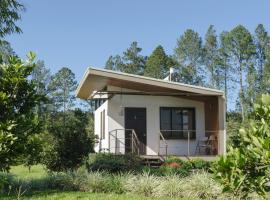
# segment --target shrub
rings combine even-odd
[[[270,95],[263,95],[259,104],[255,104],[253,113],[251,114],[249,122],[249,128],[243,128],[239,130],[239,143],[238,147],[232,148],[229,151],[226,156],[222,156],[213,167],[213,170],[216,176],[223,185],[225,191],[232,191],[236,194],[242,193],[246,199],[249,194],[254,192],[264,197],[266,193],[270,191],[270,185],[269,187],[270,177],[270,130],[269,126],[270,122]]]
[[[163,179],[155,190],[154,194],[158,197],[183,197],[183,179],[180,179],[179,176],[173,175],[171,176],[167,176]]]
[[[217,199],[222,193],[222,189],[221,185],[214,180],[211,175],[205,172],[200,172],[202,173],[195,173],[185,178],[184,177],[182,188],[183,186],[183,193],[182,193],[184,197],[192,198],[209,199]]]
[[[176,163],[180,165],[181,166],[186,162],[184,161],[178,157],[174,156],[169,156],[166,160],[165,164],[166,162],[168,164],[172,163]]]
[[[141,169],[142,168],[141,163],[141,159],[137,156],[131,154],[121,155],[116,155],[108,153],[100,153],[98,154],[91,154],[86,162],[86,166],[89,171],[106,171],[111,173],[115,173],[132,171],[136,171]]]
[[[50,147],[46,149],[44,158],[43,162],[49,170],[59,172],[64,171],[75,170],[83,164],[83,162],[87,157],[89,153],[93,151],[94,138],[91,136],[89,136],[89,132],[87,128],[88,124],[88,117],[86,113],[79,109],[75,109],[74,111],[68,111],[64,113],[61,112],[52,114],[51,116],[52,123],[49,124],[48,128],[50,144],[49,145]]]
[[[200,169],[209,170],[211,166],[211,162],[200,159],[193,159],[195,160],[190,160],[191,165],[192,163],[192,168],[195,169]]]
[[[132,176],[127,179],[124,185],[125,189],[128,193],[130,193],[147,196],[153,196],[156,188],[160,183],[161,182],[159,177],[152,175],[148,173],[144,173],[136,176]]]

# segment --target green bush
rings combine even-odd
[[[265,197],[267,192],[270,192],[270,152],[270,130],[269,126],[270,122],[270,95],[262,95],[260,102],[254,106],[254,112],[250,116],[248,128],[241,128],[239,131],[239,143],[238,147],[231,147],[226,156],[222,156],[213,167],[213,172],[223,185],[225,191],[231,191],[238,195],[238,194],[242,193],[244,198],[246,198],[251,194],[255,192],[257,194]]]
[[[86,162],[86,166],[89,172],[90,171],[106,171],[112,173],[126,172],[133,171],[137,171],[141,169],[142,167],[141,163],[141,159],[137,156],[131,154],[121,155],[116,155],[108,153],[101,153],[97,154],[91,154]]]
[[[152,175],[148,173],[143,173],[141,174],[132,176],[127,179],[124,185],[125,189],[128,193],[130,193],[147,196],[154,196],[155,190],[157,187],[161,182],[160,178],[156,176]]]
[[[200,159],[196,159],[188,161],[192,164],[192,168],[195,169],[200,169],[209,170],[211,166],[211,162]]]
[[[200,159],[189,160],[185,161],[177,157],[172,157],[174,156],[170,157],[169,157],[162,166],[156,169],[150,168],[144,168],[144,171],[146,171],[150,173],[158,176],[177,175],[183,176],[187,176],[194,170],[204,170],[208,171],[211,165],[211,162]],[[177,165],[174,164],[176,163]]]

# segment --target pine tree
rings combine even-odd
[[[217,39],[216,32],[213,25],[211,25],[208,29],[206,34],[205,36],[204,55],[204,62],[207,68],[210,73],[210,85],[211,87],[220,89],[220,86],[218,80],[220,73],[219,75],[218,62],[218,43]]]
[[[62,111],[64,112],[71,108],[74,104],[75,99],[75,95],[73,93],[77,87],[77,82],[75,79],[75,75],[69,68],[65,67],[63,67],[54,75],[52,77],[48,87],[50,91],[50,94],[55,106],[56,110]]]
[[[238,75],[239,85],[240,90],[239,95],[240,105],[242,118],[243,122],[245,118],[244,97],[245,93],[244,88],[244,82],[243,77],[245,73],[244,73],[250,66],[250,62],[255,53],[255,46],[252,37],[250,33],[244,26],[240,25],[231,30],[231,31],[228,36],[229,38],[228,44],[228,48],[231,58],[231,59],[234,63],[235,68],[234,68]]]
[[[226,103],[227,105],[227,102],[229,83],[231,80],[232,79],[231,74],[231,67],[229,62],[230,60],[228,45],[228,32],[222,32],[220,35],[220,46],[218,50],[218,64],[219,66],[217,72],[217,86],[219,89],[223,88],[225,95]]]
[[[264,69],[266,61],[267,51],[270,47],[270,39],[267,32],[262,24],[259,24],[256,29],[254,39],[255,37],[256,51],[256,56],[258,76],[257,83],[257,90],[259,90],[259,93],[264,93],[265,91],[264,85],[266,85],[262,82],[266,79],[264,77],[265,73]]]
[[[166,76],[168,72],[170,67],[172,67],[174,63],[172,61],[171,63],[171,58],[167,56],[162,46],[160,45],[156,47],[156,48],[148,58],[146,62],[146,66],[145,68],[144,75],[147,76],[160,79],[164,79]]]
[[[185,31],[185,33],[178,39],[177,43],[177,47],[175,48],[175,52],[174,54],[177,61],[179,65],[180,75],[181,81],[188,84],[203,85],[203,74],[202,62],[203,64],[202,55],[203,51],[202,50],[202,41],[198,33],[190,29],[189,29]]]

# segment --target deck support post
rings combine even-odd
[[[188,158],[190,155],[190,131],[188,131]]]

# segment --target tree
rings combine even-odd
[[[106,63],[105,68],[108,69],[119,71],[132,74],[142,75],[144,72],[146,57],[145,57],[139,54],[142,50],[142,48],[138,47],[138,43],[136,42],[132,42],[129,48],[124,52],[122,57],[119,55],[114,56],[110,56]]]
[[[251,115],[248,125],[248,127],[240,129],[238,134],[239,136],[239,142],[237,147],[231,147],[226,156],[221,156],[214,166],[213,169],[214,173],[224,186],[224,191],[233,191],[236,195],[243,194],[244,199],[247,199],[248,195],[254,192],[263,196],[270,191],[269,183],[270,179],[269,171],[270,169],[270,131],[269,127],[270,121],[270,95],[263,95],[258,103],[254,105],[254,110]]]
[[[35,83],[29,80],[29,77],[35,66],[33,62],[35,56],[33,53],[29,53],[27,63],[18,58],[13,56],[9,60],[5,65],[4,63],[0,64],[0,139],[0,170],[4,170],[8,171],[10,166],[15,163],[16,159],[24,154],[29,137],[39,131],[38,121],[36,119],[34,109],[44,97],[37,93]]]
[[[9,61],[9,57],[11,56],[15,56],[15,53],[11,46],[9,42],[3,40],[1,41],[0,39],[0,63],[7,63]]]
[[[180,77],[182,77],[182,81],[188,84],[203,85],[203,80],[202,73],[203,75],[202,62],[202,42],[200,37],[198,33],[190,29],[189,29],[185,31],[185,33],[178,39],[177,43],[177,47],[175,49],[175,55],[176,59],[181,67],[179,67],[180,69]]]
[[[216,32],[213,25],[211,25],[208,29],[206,34],[205,36],[204,55],[204,61],[206,66],[210,73],[210,85],[211,87],[220,89],[219,81],[218,81],[220,74],[219,75],[218,62],[218,43],[217,39]]]
[[[229,64],[230,60],[229,49],[228,47],[229,43],[228,32],[222,32],[220,35],[220,47],[218,51],[218,57],[219,69],[221,72],[218,77],[217,79],[217,83],[221,88],[221,85],[224,89],[226,101],[226,110],[227,108],[228,87],[229,84],[228,84],[231,79],[230,73],[231,67]]]
[[[270,49],[267,49],[266,54],[266,59],[263,71],[263,79],[261,83],[263,85],[261,86],[262,90],[261,92],[270,93]]]
[[[110,56],[106,62],[105,67],[105,69],[111,70],[115,70],[115,68],[114,57],[112,56]]]
[[[55,105],[56,110],[59,110],[64,112],[70,108],[74,105],[75,97],[73,93],[77,87],[77,82],[75,79],[75,75],[69,68],[63,67],[53,76],[52,77],[48,87],[49,88],[51,97]]]
[[[267,56],[267,51],[270,47],[270,39],[267,32],[262,24],[259,24],[256,29],[255,32],[255,36],[254,38],[256,46],[256,58],[258,70],[258,78],[257,89],[261,92],[265,92],[263,86],[264,85],[263,81],[265,80],[264,77],[264,69]]]
[[[169,68],[173,66],[174,64],[175,63],[171,62],[171,58],[167,56],[162,46],[160,45],[156,47],[156,48],[148,58],[146,62],[145,68],[144,75],[147,76],[160,79],[164,79],[168,73],[169,72]]]
[[[22,32],[20,28],[16,25],[16,22],[21,19],[20,12],[24,11],[25,8],[23,4],[19,3],[19,1],[15,0],[0,0],[0,39],[7,35],[14,33],[20,33]]]
[[[77,169],[81,165],[83,161],[90,152],[93,152],[93,149],[95,140],[93,135],[92,127],[89,131],[89,120],[88,113],[82,112],[79,108],[74,111],[68,111],[66,114],[66,120],[67,122],[64,128],[61,121],[64,113],[54,113],[49,126],[48,130],[50,134],[49,141],[50,139],[50,147],[46,150],[45,156],[44,163],[49,170],[54,171],[64,171]]]
[[[231,31],[228,36],[229,37],[228,46],[229,53],[233,62],[234,62],[235,69],[238,75],[239,84],[240,90],[239,96],[241,113],[242,115],[242,119],[243,121],[245,117],[244,102],[244,85],[243,76],[246,69],[250,66],[250,62],[255,53],[255,45],[254,45],[252,37],[250,33],[246,28],[241,25],[240,25],[231,30]]]
[[[48,87],[51,77],[50,70],[45,67],[44,61],[38,60],[34,69],[31,75],[31,78],[35,84],[37,93],[41,95],[46,96],[48,95]],[[45,120],[46,116],[48,113],[50,105],[49,103],[49,99],[47,97],[46,102],[40,102],[40,103],[37,107],[37,113],[39,121],[45,123]]]

